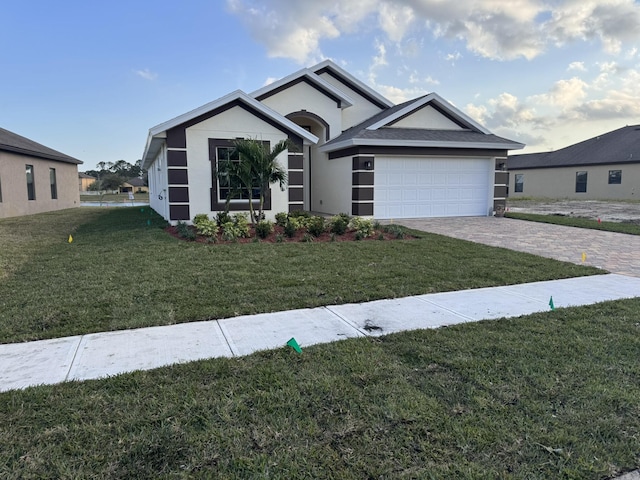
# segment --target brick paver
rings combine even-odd
[[[586,256],[584,264],[603,268],[609,272],[640,277],[640,236],[586,229],[497,217],[451,217],[399,220],[395,222],[411,228],[485,244],[534,254],[563,261],[579,264],[583,264],[583,252]]]

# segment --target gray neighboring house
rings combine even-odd
[[[568,198],[573,199],[598,199],[635,200],[640,199],[640,125],[631,125],[609,132],[556,151],[508,156],[507,162],[509,174],[509,197],[513,198],[524,197]]]
[[[20,216],[70,208],[79,206],[78,165],[83,162],[7,130],[0,128],[0,218]]]

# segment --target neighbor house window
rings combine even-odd
[[[2,189],[1,178],[0,181],[0,203],[2,203]]]
[[[243,186],[239,180],[233,176],[218,177],[218,193],[219,201],[226,201],[231,195],[231,200],[249,200],[250,194],[252,199],[260,199],[257,179],[253,179],[252,186],[252,191],[248,192]],[[225,162],[232,162],[231,169],[240,163],[239,155],[234,147],[216,147],[216,158],[219,171],[225,168]]]
[[[524,174],[515,174],[515,192],[523,192],[524,180]]]
[[[57,199],[57,186],[56,175],[56,171],[53,167],[49,169],[50,173],[50,183],[51,195],[51,199]]]
[[[575,192],[578,193],[586,193],[587,191],[587,172],[585,171],[579,171],[577,172],[576,173],[576,183]]]
[[[609,172],[609,176],[608,183],[611,184],[621,184],[621,174],[622,174],[621,170],[610,170]]]
[[[34,173],[34,167],[31,165],[26,165],[26,176],[27,188],[28,200],[35,200],[36,198],[35,186]]]

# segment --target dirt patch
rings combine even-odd
[[[596,200],[515,200],[509,199],[507,205],[507,211],[513,212],[568,216],[593,219],[612,222],[629,223],[640,225],[640,202],[623,202]]]

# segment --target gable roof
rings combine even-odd
[[[79,178],[88,179],[92,179],[96,180],[96,177],[91,176],[83,172],[79,172],[78,175]]]
[[[320,151],[330,152],[354,146],[396,146],[419,147],[457,148],[514,150],[523,148],[524,144],[503,138],[493,134],[435,93],[405,102],[382,111],[361,123],[347,130],[337,137],[320,147]],[[458,124],[463,129],[457,130],[418,128],[403,128],[389,127],[395,122],[426,106],[430,105]]]
[[[318,76],[325,73],[335,78],[365,98],[372,103],[382,109],[393,107],[395,105],[379,93],[330,60],[326,60],[308,69]]]
[[[167,130],[169,130],[180,125],[191,121],[234,102],[238,102],[246,106],[250,109],[266,117],[286,130],[296,134],[306,142],[314,144],[318,142],[318,138],[306,130],[285,117],[276,112],[240,90],[236,91],[172,119],[155,126],[150,129],[142,159],[142,168],[146,170],[160,150],[161,146],[165,139]]]
[[[2,128],[0,128],[0,150],[36,157],[44,159],[73,164],[82,164],[83,162],[75,158],[69,156],[19,135]]]
[[[344,93],[317,75],[309,69],[305,68],[279,80],[273,82],[251,93],[250,96],[261,101],[286,89],[300,82],[305,82],[318,90],[336,102],[340,108],[346,108],[354,104],[354,100]]]
[[[508,156],[507,169],[555,168],[569,166],[581,166],[615,164],[632,163],[640,163],[640,125],[632,125],[621,128],[555,151]]]

